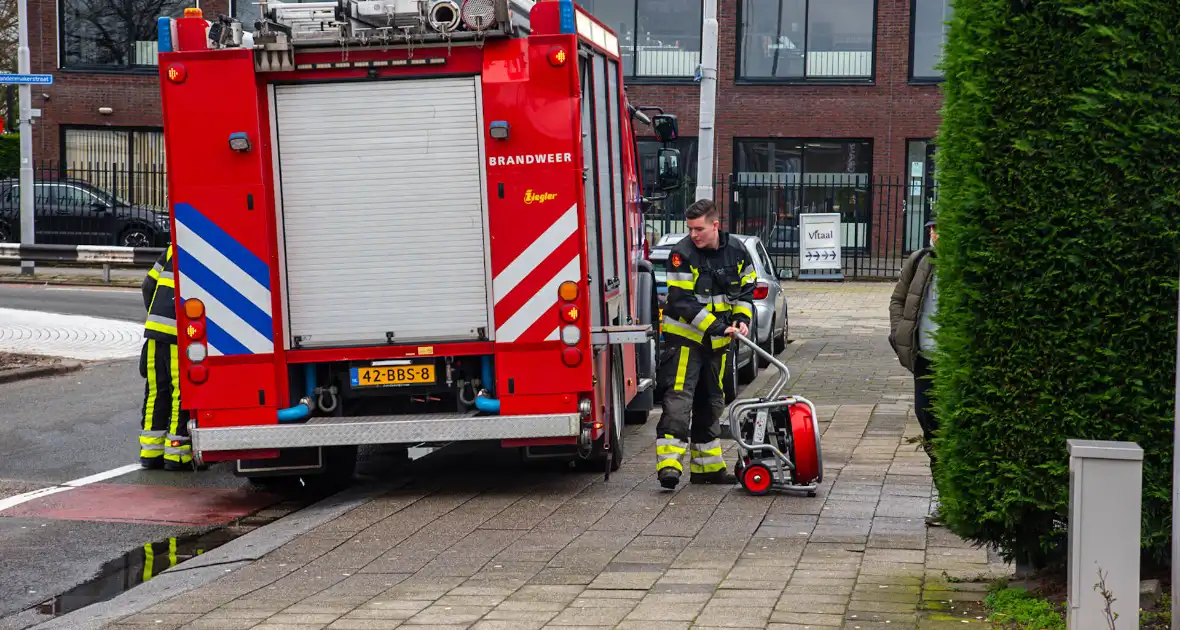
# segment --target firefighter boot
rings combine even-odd
[[[659,470],[657,477],[662,487],[670,490],[675,488],[678,484],[682,473],[674,468],[668,467]]]

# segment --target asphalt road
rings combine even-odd
[[[227,464],[218,464],[203,472],[175,473],[137,470],[139,415],[145,387],[134,359],[91,363],[80,371],[59,376],[0,384],[0,550],[0,628],[21,628],[43,617],[27,610],[105,574],[109,577],[100,589],[128,587],[143,577],[144,545],[163,541],[163,553],[148,575],[184,558],[187,537],[212,531],[289,497],[265,493],[233,475]],[[144,317],[141,294],[133,289],[50,287],[34,285],[0,285],[0,304],[9,308],[137,321]],[[131,465],[131,472],[13,505],[4,500]],[[179,558],[168,556],[169,539],[180,541]],[[73,598],[66,608],[88,603],[88,592]]]
[[[96,576],[103,564],[147,543],[209,529],[215,521],[227,522],[257,508],[248,481],[234,478],[224,465],[198,473],[172,473],[140,470],[0,510],[0,547],[4,560],[0,565],[0,618],[34,606]],[[135,360],[102,363],[62,376],[0,384],[0,500],[136,463],[139,407],[144,391]],[[263,505],[280,499],[258,496]],[[183,495],[175,491],[177,484],[186,488]]]
[[[0,284],[0,305],[6,308],[40,311],[134,321],[142,321],[146,315],[141,294],[137,289],[129,289],[94,287],[77,287],[7,284]]]

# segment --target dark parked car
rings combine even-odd
[[[34,183],[34,209],[35,243],[42,244],[86,245],[107,245],[137,247],[166,247],[170,240],[170,224],[168,215],[148,207],[130,204],[84,181],[68,179],[38,181]],[[20,204],[19,179],[0,180],[0,242],[20,242]]]

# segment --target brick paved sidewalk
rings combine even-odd
[[[789,284],[792,343],[783,355],[793,374],[790,390],[814,400],[822,418],[825,477],[818,497],[749,496],[739,488],[682,485],[676,492],[660,492],[653,473],[655,416],[645,425],[628,429],[624,467],[604,484],[602,475],[523,469],[503,453],[430,457],[415,463],[412,482],[302,536],[251,564],[196,590],[119,621],[108,628],[263,629],[356,629],[405,627],[486,628],[598,627],[675,629],[680,628],[945,628],[981,625],[979,604],[988,578],[1009,575],[1011,570],[943,529],[924,526],[932,489],[925,455],[905,438],[921,434],[912,413],[912,382],[886,343],[888,284]],[[773,376],[766,370],[751,387],[767,388]]]

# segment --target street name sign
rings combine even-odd
[[[53,83],[53,75],[47,74],[0,74],[0,84],[14,84],[49,85]]]

